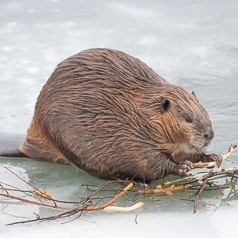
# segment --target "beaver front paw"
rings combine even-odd
[[[210,162],[215,161],[218,167],[220,167],[220,166],[222,163],[223,159],[221,155],[214,154],[211,154],[207,155],[207,159],[206,157],[207,161],[205,162]]]
[[[192,162],[188,160],[187,160],[180,162],[178,165],[178,174],[180,177],[184,177],[187,176],[187,172],[189,171],[194,167]]]

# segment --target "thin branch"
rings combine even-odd
[[[200,168],[210,168],[215,166],[218,164],[214,161],[205,163],[200,162],[196,163],[193,164],[193,168],[191,169]],[[223,161],[231,155],[234,151],[237,146],[238,145],[234,145],[232,143],[228,150],[223,156],[222,154],[222,159]]]
[[[12,225],[28,223],[39,221],[45,221],[54,220],[62,218],[71,216],[77,214],[82,214],[82,212],[87,211],[87,212],[90,211],[102,210],[107,207],[119,200],[121,197],[125,195],[127,191],[133,188],[133,183],[131,183],[125,187],[122,191],[111,200],[108,202],[100,206],[94,207],[90,207],[91,204],[85,204],[82,207],[73,209],[69,211],[59,214],[59,215],[42,218],[41,219],[38,215],[36,219],[35,219],[24,221],[16,222],[8,224],[6,225]]]
[[[48,207],[56,209],[65,210],[72,210],[72,208],[65,207],[54,205],[55,206],[51,205],[42,203],[27,199],[19,197],[17,197],[13,195],[0,193],[0,196],[9,198],[20,201],[26,203],[30,204],[35,205],[41,206]]]
[[[194,201],[193,213],[196,213],[197,211],[197,206],[199,198],[201,194],[204,190],[205,188],[206,183],[207,185],[208,179],[205,179],[202,184],[200,188],[196,194]]]
[[[86,211],[90,211],[101,210],[109,206],[117,201],[126,194],[127,191],[133,188],[133,183],[131,183],[125,187],[120,193],[111,200],[108,202],[100,206],[92,207],[88,207],[82,210]]]

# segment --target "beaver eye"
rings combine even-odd
[[[186,116],[185,119],[186,122],[188,123],[192,123],[193,121],[191,117],[190,116]]]
[[[167,99],[163,99],[163,101],[161,103],[161,111],[164,112],[168,111],[168,110],[170,106],[170,101]]]

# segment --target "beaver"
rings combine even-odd
[[[191,169],[193,163],[199,161],[206,162],[216,160],[220,165],[221,157],[214,154],[205,154],[204,150],[210,143],[214,136],[211,121],[207,112],[201,104],[194,92],[191,93],[181,86],[172,84],[168,82],[140,60],[120,51],[110,49],[98,48],[83,51],[66,59],[58,65],[40,92],[35,108],[35,113],[23,143],[19,147],[20,152],[28,157],[38,160],[72,164],[99,178],[108,179],[132,179],[148,183],[171,174],[183,176]]]

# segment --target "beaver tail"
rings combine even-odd
[[[20,144],[24,141],[25,135],[21,134],[16,134],[4,133],[0,132],[0,156],[13,157],[21,157],[25,155],[19,150]]]

